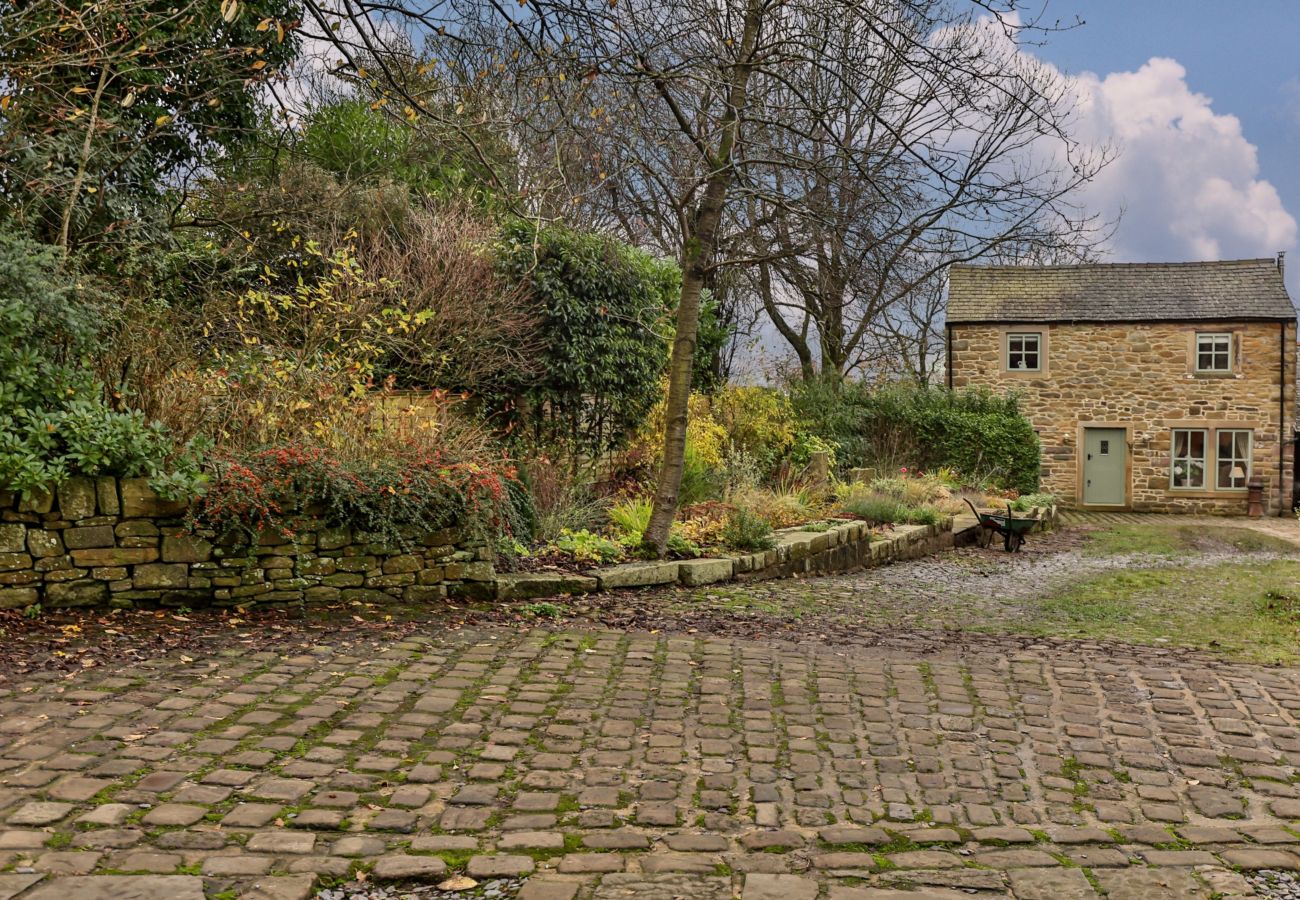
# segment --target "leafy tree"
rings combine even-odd
[[[569,442],[575,451],[596,454],[618,445],[637,428],[655,403],[667,358],[666,319],[681,277],[675,265],[605,237],[556,226],[540,228],[518,220],[505,227],[501,244],[501,265],[512,277],[528,280],[541,316],[543,376],[521,392],[526,407],[518,413],[536,440]]]
[[[207,0],[178,4],[163,0],[101,0],[92,4],[36,0],[8,5],[0,19],[0,202],[6,215],[38,239],[68,249],[123,241],[122,234],[145,225],[162,225],[161,197],[191,170],[252,133],[260,115],[259,91],[296,56],[299,8],[295,0]]]

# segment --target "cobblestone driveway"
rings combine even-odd
[[[28,684],[0,695],[0,898],[303,898],[363,867],[370,882],[433,883],[455,872],[507,885],[523,876],[523,900],[704,898],[865,900],[911,886],[925,896],[1095,897],[1099,888],[1114,899],[1248,894],[1242,870],[1300,868],[1300,794],[1292,761],[1300,752],[1300,672],[1063,644],[1039,651],[975,638],[957,654],[922,654],[641,634],[498,630],[442,633],[346,656],[326,646],[302,647],[300,655],[179,657]]]

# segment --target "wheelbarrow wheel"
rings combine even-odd
[[[1024,540],[1023,536],[1014,531],[1008,531],[1004,539],[1004,547],[1006,552],[1018,552],[1023,544]]]
[[[991,528],[981,526],[978,538],[978,545],[982,548],[986,549],[991,546],[994,530]]]

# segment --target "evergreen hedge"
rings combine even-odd
[[[967,478],[1027,493],[1038,489],[1040,465],[1040,444],[1029,420],[1020,413],[1015,395],[999,396],[986,390],[952,391],[943,388],[908,386],[881,387],[851,382],[836,390],[821,384],[802,385],[793,390],[792,401],[803,428],[836,446],[836,463],[842,467],[874,467],[886,472],[905,467],[927,471],[947,466]]]

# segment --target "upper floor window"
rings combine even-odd
[[[1042,359],[1042,333],[1007,333],[1007,369],[1013,371],[1040,371]]]
[[[1209,373],[1228,372],[1232,371],[1232,336],[1228,333],[1196,333],[1196,352],[1195,371]]]

